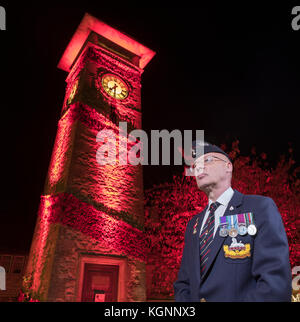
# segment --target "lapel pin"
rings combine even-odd
[[[232,205],[229,209],[230,211],[234,210],[234,207]]]
[[[196,222],[193,228],[194,228],[193,233],[194,234],[198,233],[197,232],[197,229],[199,217],[198,219],[197,217]]]

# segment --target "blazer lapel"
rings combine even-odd
[[[211,249],[207,260],[207,265],[206,269],[204,273],[201,277],[201,279],[204,279],[209,269],[220,249],[225,240],[225,238],[219,235],[219,231],[220,227],[218,227],[213,241],[211,245]],[[236,208],[240,206],[242,203],[243,194],[242,194],[236,190],[234,190],[234,193],[225,211],[223,216],[227,216],[231,215],[236,214]],[[198,255],[199,259],[199,263],[200,261],[200,255]]]

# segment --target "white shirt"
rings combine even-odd
[[[216,210],[214,215],[215,217],[215,224],[213,237],[214,237],[219,225],[219,218],[224,215],[224,213],[234,193],[233,189],[230,186],[227,190],[222,193],[216,201],[220,203],[219,207]],[[210,206],[213,202],[213,201],[209,199],[209,202],[208,207],[203,220],[200,232],[200,236],[204,225],[207,219],[209,214],[209,210]]]

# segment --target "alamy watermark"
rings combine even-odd
[[[4,7],[0,6],[0,30],[6,30],[6,12]]]
[[[296,6],[292,8],[291,14],[296,16],[292,19],[291,25],[293,30],[298,31],[300,28],[300,6]]]
[[[4,267],[0,266],[0,290],[4,290],[5,292],[6,288],[6,273]]]
[[[170,132],[167,130],[151,130],[150,139],[144,130],[138,129],[132,130],[129,134],[127,131],[127,122],[120,122],[118,133],[112,130],[101,130],[97,133],[96,142],[100,143],[100,147],[97,149],[96,160],[99,165],[117,165],[115,164],[124,165],[130,164],[133,165],[171,165],[171,141],[173,140],[174,153],[173,156],[173,165],[182,165],[183,158],[187,166],[191,166],[195,159],[190,152],[192,150],[193,134],[193,130],[184,130],[183,133],[177,129]],[[196,140],[204,143],[204,130],[196,130]],[[200,144],[196,146],[195,154],[199,155],[203,154],[204,146]],[[184,156],[183,151],[188,151],[187,156]],[[151,156],[149,159],[149,149]]]
[[[294,267],[293,267],[292,271],[292,275],[296,275],[292,280],[292,287],[294,291],[299,291],[300,289],[300,266],[296,266]]]

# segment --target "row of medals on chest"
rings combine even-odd
[[[221,217],[220,220],[220,226],[219,234],[221,237],[225,237],[229,236],[233,238],[238,236],[239,235],[243,235],[241,236],[248,234],[253,236],[257,233],[257,229],[254,223],[253,222],[253,216],[252,212],[247,214],[242,214],[243,218],[246,219],[242,223],[238,221],[234,222],[235,219],[237,219],[239,215],[229,216],[226,217],[226,222],[222,222]],[[205,232],[205,237],[207,236],[208,232]],[[228,218],[230,220],[227,222]]]
[[[244,214],[240,214],[231,216],[221,217],[220,218],[220,227],[219,234],[221,237],[225,237],[229,235],[229,236],[233,238],[237,236],[238,235],[243,235],[241,236],[248,234],[253,236],[257,233],[257,229],[254,223],[253,217],[253,213],[246,213]]]

